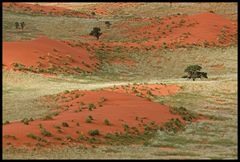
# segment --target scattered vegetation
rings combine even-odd
[[[68,123],[66,122],[62,122],[62,126],[65,127],[69,127]]]
[[[43,136],[51,137],[53,135],[43,127],[42,124],[39,125],[41,133]]]
[[[183,119],[183,120],[187,121],[192,122],[193,120],[198,118],[198,115],[195,113],[189,110],[188,110],[184,107],[171,107],[170,111],[171,113],[180,115]]]
[[[92,123],[93,118],[91,117],[93,116],[88,116],[85,121],[87,123]]]
[[[26,135],[28,136],[27,137],[31,138],[40,142],[46,142],[44,143],[48,142],[44,139],[31,133]]]
[[[89,135],[94,136],[101,134],[100,133],[98,129],[94,129],[96,130],[90,130],[88,133]]]
[[[30,121],[34,121],[33,120],[32,118],[29,119],[25,118],[21,120],[21,122],[27,125],[28,125]]]
[[[105,125],[110,125],[110,121],[107,119],[105,119],[104,122]]]
[[[88,106],[89,111],[91,111],[97,107],[92,103],[91,102]]]

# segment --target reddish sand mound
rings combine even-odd
[[[126,24],[122,27],[129,30],[128,35],[130,37],[137,40],[147,40],[141,44],[147,46],[152,46],[153,48],[160,47],[166,48],[170,47],[171,48],[180,47],[188,45],[214,46],[226,46],[232,44],[236,44],[237,40],[237,27],[236,23],[220,15],[215,14],[211,13],[201,13],[203,14],[187,15],[174,15],[167,17],[161,18],[157,18],[143,19],[142,22],[147,22],[151,25],[145,25],[141,27],[132,29],[131,27]]]
[[[126,8],[133,8],[137,6],[142,5],[141,3],[110,3],[112,4],[106,3],[96,3],[98,4],[94,4],[88,5],[87,9],[93,12],[97,15],[107,15],[117,14],[122,11],[121,10],[121,9]]]
[[[4,3],[3,4],[3,9],[6,10],[29,13],[37,14],[41,14],[55,16],[64,16],[64,15],[76,17],[87,18],[91,18],[92,16],[88,14],[75,11],[61,7],[51,6],[44,6],[37,4],[18,3],[15,2],[15,3],[6,2]]]
[[[53,113],[52,120],[50,116],[44,120],[38,120],[30,121],[28,125],[20,122],[14,122],[9,124],[3,125],[3,145],[24,146],[22,145],[33,146],[41,145],[46,146],[60,144],[81,143],[85,144],[89,143],[90,138],[89,131],[98,129],[100,134],[93,137],[103,141],[106,139],[106,135],[119,133],[120,134],[127,132],[131,134],[142,133],[151,129],[164,126],[162,125],[172,119],[177,119],[184,124],[183,118],[176,114],[172,114],[167,106],[152,102],[144,98],[122,93],[113,92],[101,90],[95,91],[81,91],[77,90],[75,91],[62,93],[51,97],[45,97],[58,103],[59,107],[52,111],[59,112],[57,113]],[[163,86],[161,91],[164,91]],[[105,121],[107,119],[109,123]]]
[[[105,90],[122,93],[125,93],[138,96],[141,97],[148,97],[159,96],[163,96],[175,94],[180,90],[180,87],[176,85],[157,84],[145,84],[141,85],[137,84],[136,85],[118,86],[116,86],[112,88],[106,88]]]
[[[3,64],[8,68],[12,67],[12,65],[15,69],[22,70],[29,70],[34,72],[61,73],[77,73],[83,71],[88,71],[90,72],[96,68],[98,62],[94,56],[90,55],[86,49],[81,47],[74,47],[70,46],[66,43],[60,41],[54,40],[44,37],[35,40],[16,42],[3,42]]]

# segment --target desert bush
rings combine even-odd
[[[87,123],[92,123],[92,121],[93,119],[89,117],[87,117],[85,121]]]
[[[8,121],[6,121],[3,123],[4,125],[9,124],[11,123],[7,120]]]
[[[105,119],[104,122],[105,125],[110,125],[110,123],[108,119]]]
[[[69,90],[65,90],[64,93],[65,94],[69,93],[70,91]]]
[[[40,126],[39,124],[40,130],[42,135],[45,136],[51,137],[53,135],[43,127],[41,123]]]
[[[184,128],[184,126],[179,119],[175,118],[174,118],[169,121],[165,123],[164,122],[164,127],[162,129],[165,131],[170,132],[177,133],[177,131],[185,129]]]
[[[69,127],[68,123],[67,122],[63,122],[62,125],[64,127]]]
[[[88,108],[91,112],[93,108],[94,109],[97,107],[92,103],[91,102],[88,106]]]
[[[178,107],[180,108],[176,107],[172,107],[170,110],[171,113],[175,114],[179,114],[183,119],[183,120],[187,121],[191,121],[190,122],[195,119],[197,119],[198,115],[197,114],[192,112],[193,111],[187,110],[187,109],[183,107]]]
[[[98,129],[94,130],[91,130],[87,133],[92,136],[99,135],[100,133]]]
[[[46,140],[42,138],[31,133],[26,135],[28,136],[27,137],[31,138],[40,142],[48,142]]]
[[[105,26],[106,24],[107,28],[110,28],[111,24],[112,25],[109,21],[105,21]]]
[[[22,122],[27,125],[28,125],[30,120],[26,118],[22,119],[21,122]]]

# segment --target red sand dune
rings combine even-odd
[[[13,63],[19,63],[23,64],[27,66],[31,66],[41,68],[47,68],[52,66],[59,67],[67,66],[70,67],[79,67],[84,70],[88,71],[92,71],[96,67],[97,59],[92,56],[87,52],[85,48],[79,47],[74,47],[70,46],[66,43],[59,41],[50,39],[45,37],[42,37],[35,40],[26,41],[8,42],[3,42],[3,64],[9,69]]]
[[[113,14],[114,11],[115,13],[115,14],[120,10],[123,8],[133,8],[137,6],[142,5],[141,3],[109,3],[111,4],[107,3],[99,3],[97,4],[93,4],[86,6],[87,9],[93,12],[95,12],[96,15],[109,15]]]
[[[125,93],[113,92],[107,90],[89,91],[82,91],[76,90],[68,93],[60,93],[52,98],[46,97],[48,99],[53,100],[58,103],[59,103],[60,107],[52,111],[58,111],[61,113],[48,120],[35,120],[26,125],[20,122],[14,122],[9,124],[3,125],[3,146],[11,145],[16,146],[36,146],[38,142],[45,146],[56,145],[61,145],[63,141],[64,143],[69,144],[75,143],[66,139],[66,136],[70,136],[74,139],[78,139],[79,135],[77,131],[84,136],[89,137],[88,132],[90,130],[98,129],[101,134],[94,137],[104,140],[104,136],[108,133],[124,132],[123,124],[127,124],[130,128],[135,126],[142,134],[144,130],[144,125],[154,121],[157,125],[161,126],[166,122],[173,118],[177,118],[184,123],[181,117],[177,115],[171,114],[168,107],[160,104],[152,102],[144,98],[131,95]],[[171,87],[159,85],[148,85],[148,87],[161,87],[161,91],[164,96],[170,93],[165,93],[165,88],[169,90],[170,89],[172,95],[176,90],[171,91],[175,87],[171,86]],[[53,137],[48,137],[41,135],[39,124],[42,124],[46,130],[52,133]],[[31,133],[45,139],[49,143],[40,142],[26,136]],[[90,114],[93,118],[93,123],[86,123],[85,120]],[[97,107],[91,111],[87,107],[91,102]],[[62,133],[57,132],[57,129],[53,126],[61,126]],[[105,118],[110,121],[111,125],[105,125],[104,122]],[[62,122],[67,122],[70,127],[62,127]],[[84,141],[79,142],[85,144],[89,143],[85,139]],[[78,111],[80,107],[82,101],[82,111]],[[57,140],[56,137],[59,137],[63,140]],[[81,126],[76,126],[78,121]],[[9,137],[13,135],[16,139]]]
[[[114,28],[118,28],[123,29],[122,35],[127,35],[131,39],[139,41],[140,40],[145,40],[139,43],[135,42],[106,42],[96,40],[94,37],[86,36],[80,36],[80,38],[86,38],[90,46],[99,47],[104,46],[109,48],[110,51],[114,47],[123,47],[129,50],[130,49],[138,48],[139,49],[149,49],[153,50],[159,48],[164,48],[164,43],[167,48],[173,48],[192,46],[192,45],[197,46],[211,47],[212,46],[228,46],[237,43],[237,23],[234,21],[228,19],[223,16],[212,13],[200,13],[202,14],[186,15],[174,15],[166,17],[160,19],[156,18],[138,18],[130,19],[120,24],[113,24]],[[151,23],[140,27],[133,27],[128,24],[138,22],[140,23],[145,22]],[[105,34],[100,37],[100,40],[103,38],[107,38],[109,36]]]
[[[36,4],[22,3],[4,2],[3,5],[3,9],[6,10],[11,10],[25,12],[39,13],[47,15],[52,14],[50,15],[61,16],[66,15],[76,17],[87,18],[91,18],[93,17],[89,14],[79,12],[64,8],[65,7],[49,6],[48,6]]]
[[[146,19],[142,20],[150,23],[150,25],[146,25],[142,27],[132,29],[127,25],[127,21],[123,27],[130,31],[128,33],[129,37],[136,39],[140,39],[147,38],[147,41],[143,42],[142,45],[149,46],[153,45],[157,47],[161,47],[164,42],[170,47],[175,47],[185,45],[204,45],[204,42],[206,42],[211,46],[217,45],[222,46],[229,45],[233,43],[236,44],[237,40],[237,23],[228,19],[223,16],[212,13],[200,13],[202,14],[186,15],[173,15],[168,17],[164,17],[160,20],[156,18]]]
[[[105,90],[121,93],[125,93],[133,95],[140,94],[141,94],[142,97],[147,97],[151,96],[150,94],[157,96],[163,96],[175,94],[181,89],[179,86],[175,85],[157,84],[140,84],[135,85],[119,86],[116,86],[112,88],[105,88]]]

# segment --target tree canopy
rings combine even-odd
[[[98,27],[94,27],[90,33],[89,34],[89,35],[94,36],[97,38],[97,41],[102,34],[101,31],[102,30]]]

